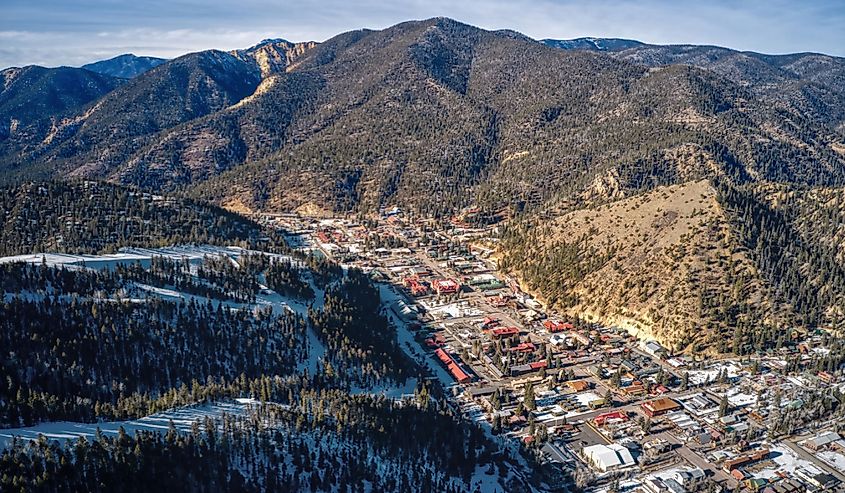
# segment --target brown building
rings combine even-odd
[[[576,392],[581,392],[589,389],[590,385],[589,382],[582,380],[575,381],[569,381],[566,383],[569,388]]]
[[[681,405],[672,399],[663,397],[642,403],[641,406],[646,415],[651,418],[659,416],[681,409]]]

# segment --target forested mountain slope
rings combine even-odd
[[[620,55],[649,45],[607,52],[556,49],[511,31],[485,31],[446,18],[403,23],[381,31],[352,31],[318,44],[269,40],[244,51],[194,53],[166,63],[130,81],[63,125],[46,144],[17,160],[40,171],[61,170],[76,176],[96,176],[153,188],[184,188],[191,194],[242,209],[282,210],[310,204],[333,210],[371,210],[398,202],[430,213],[443,214],[475,201],[489,207],[534,207],[553,200],[591,197],[602,187],[621,197],[664,184],[720,174],[744,181],[770,180],[829,185],[843,183],[843,140],[834,109],[839,107],[838,93],[822,82],[836,80],[836,69],[802,58],[774,65],[754,57],[773,72],[794,74],[783,80],[802,83],[797,90],[766,89],[712,68],[677,65],[647,67],[640,60]],[[693,145],[714,163],[712,169],[680,169],[665,155]]]
[[[112,252],[126,246],[153,247],[183,243],[256,244],[268,236],[257,224],[243,217],[204,202],[152,194],[108,183],[87,181],[83,182],[35,182],[0,188],[0,256],[45,252],[76,253],[97,253]]]
[[[294,140],[276,153],[200,187],[198,193],[246,203],[249,208],[270,209],[289,208],[311,200],[330,208],[371,208],[388,203],[412,204],[430,212],[447,211],[474,199],[492,206],[534,204],[593,192],[595,180],[610,182],[622,196],[662,183],[719,173],[745,180],[764,179],[809,182],[842,182],[843,156],[836,150],[841,137],[823,122],[809,119],[794,108],[773,108],[758,100],[751,90],[708,71],[678,65],[652,71],[599,54],[551,49],[509,33],[487,32],[442,19],[416,23],[406,23],[384,31],[349,34],[315,48],[297,68],[326,82],[319,96],[287,127]],[[666,155],[692,145],[711,157],[716,169],[680,169]],[[354,105],[331,97],[334,91]],[[364,87],[353,82],[366,80]]]
[[[784,55],[769,55],[752,52],[744,52],[716,46],[625,44],[613,39],[598,39],[593,41],[615,57],[636,63],[654,67],[676,64],[691,65],[711,71],[751,89],[761,98],[779,107],[793,107],[817,120],[823,121],[843,131],[845,122],[845,59],[817,53],[800,53]],[[545,44],[559,48],[596,50],[593,45],[575,40],[542,40]]]
[[[644,338],[654,338],[678,351],[701,352],[705,350],[742,354],[769,349],[785,342],[790,330],[841,327],[845,318],[845,270],[841,266],[841,189],[743,186],[732,185],[725,179],[661,186],[641,195],[586,208],[546,211],[511,224],[502,234],[500,266],[518,276],[526,290],[534,292],[554,307],[588,319],[626,328]]]
[[[383,313],[379,291],[364,272],[288,250],[283,243],[251,221],[203,202],[146,193],[116,185],[86,181],[30,183],[2,190],[3,254],[44,253],[0,258],[0,348],[4,380],[0,390],[0,489],[8,491],[148,490],[151,484],[205,491],[364,491],[406,492],[465,491],[494,486],[501,491],[528,491],[533,465],[492,440],[481,428],[461,417],[398,343],[397,330]],[[78,257],[53,252],[110,252],[132,245],[115,254]],[[152,246],[211,241],[225,246],[183,244],[154,249]],[[244,249],[233,245],[265,247],[268,251]]]
[[[691,300],[677,305],[677,314],[660,313],[664,325],[675,324],[681,333],[703,322],[704,337],[681,337],[679,343],[689,347],[742,325],[792,323],[807,327],[836,321],[832,303],[839,298],[835,269],[821,274],[841,232],[830,226],[836,213],[808,200],[789,200],[790,210],[780,210],[767,191],[784,190],[794,198],[804,190],[835,195],[845,183],[845,101],[842,92],[842,59],[814,54],[771,56],[704,46],[656,46],[625,41],[587,39],[572,43],[538,42],[513,31],[487,31],[444,18],[401,23],[386,29],[349,31],[321,43],[292,43],[276,38],[241,51],[194,53],[166,62],[76,110],[24,152],[3,154],[4,180],[30,174],[102,178],[147,189],[175,192],[239,211],[319,210],[370,213],[394,205],[445,218],[468,204],[490,211],[505,210],[525,224],[546,216],[571,229],[569,218],[597,213],[604,204],[634,204],[626,200],[657,200],[653,190],[709,182],[721,207],[710,218],[732,243],[720,248],[704,233],[692,238],[695,248],[721,251],[742,264],[717,269],[706,287],[676,293]],[[573,296],[599,289],[587,279],[559,281],[542,288],[546,296],[580,309]],[[515,271],[548,273],[555,261],[546,254],[529,258],[505,251]],[[634,282],[651,269],[660,271],[663,253],[637,249],[645,263],[618,279]],[[641,322],[658,297],[635,302],[631,297],[608,298]],[[781,236],[757,235],[740,225],[761,217],[785,223]],[[676,283],[698,284],[692,273],[685,282],[674,269],[654,289],[671,294]],[[813,238],[772,265],[773,252],[800,238]],[[726,288],[746,273],[755,287],[728,293]],[[716,316],[714,309],[736,302],[737,311]],[[812,299],[808,294],[815,288],[825,295]],[[819,217],[819,228],[803,221]],[[720,265],[718,256],[701,259]],[[10,149],[21,144],[10,136]],[[809,269],[812,275],[790,278]]]
[[[64,119],[71,116],[92,102],[102,97],[122,84],[123,80],[82,69],[69,67],[47,68],[36,66],[28,66],[20,68],[12,67],[0,72],[2,83],[0,87],[0,161],[6,164],[0,167],[4,174],[3,181],[8,180],[9,176],[19,171],[28,173],[33,171],[26,157],[32,153],[41,142],[61,125]]]

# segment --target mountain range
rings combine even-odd
[[[788,323],[805,326],[836,323],[844,286],[826,265],[837,258],[838,217],[827,209],[845,182],[845,59],[819,54],[767,55],[706,46],[659,46],[619,39],[535,40],[513,31],[486,31],[446,18],[401,23],[386,29],[345,32],[321,43],[295,43],[273,38],[245,50],[192,52],[128,78],[118,62],[101,75],[86,69],[6,69],[0,100],[0,167],[4,181],[61,177],[96,178],[156,190],[174,191],[242,212],[295,210],[372,212],[391,205],[443,217],[469,205],[512,217],[501,251],[507,269],[522,276],[525,287],[561,309],[593,313],[598,320],[630,326],[680,346],[715,345],[722,332]],[[758,221],[783,225],[764,245],[748,231]],[[680,251],[697,252],[688,269],[669,268],[682,263]],[[575,225],[581,220],[606,225],[607,232]],[[672,273],[666,278],[650,279],[654,272]],[[666,233],[659,242],[652,242],[656,230]],[[612,278],[611,290],[598,281]],[[630,232],[619,225],[638,223]],[[586,263],[585,252],[598,254]]]

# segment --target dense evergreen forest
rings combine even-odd
[[[26,443],[18,442],[0,454],[0,490],[12,492],[51,491],[222,491],[320,491],[448,492],[477,491],[466,484],[481,463],[483,475],[501,475],[507,462],[514,460],[496,450],[479,429],[451,413],[448,406],[420,397],[402,402],[366,395],[351,395],[335,390],[316,390],[305,380],[294,379],[288,384],[277,387],[268,397],[279,404],[262,404],[245,416],[226,416],[194,424],[191,434],[179,434],[174,427],[165,433],[140,432],[132,436],[122,431],[115,437],[99,435],[93,440],[81,438],[63,447],[45,440]],[[527,491],[526,486],[514,477],[506,491]]]
[[[202,202],[146,193],[138,190],[99,182],[69,182],[51,181],[29,183],[18,186],[0,188],[0,256],[42,252],[75,253],[110,253],[127,246],[142,247],[157,247],[186,243],[262,245],[264,249],[283,247],[283,241],[264,231],[255,223],[243,217]]]
[[[845,269],[838,257],[838,246],[827,244],[819,239],[827,236],[818,230],[823,224],[815,225],[809,229],[816,232],[816,236],[804,236],[799,228],[801,222],[814,215],[813,204],[793,202],[780,207],[773,206],[762,191],[746,186],[734,186],[724,181],[717,181],[720,202],[732,215],[733,223],[737,236],[750,253],[762,274],[775,287],[780,302],[789,304],[795,325],[804,327],[829,326],[841,326],[843,320],[842,303],[845,298]]]
[[[514,459],[491,442],[482,431],[455,414],[436,388],[418,382],[415,396],[400,401],[359,391],[401,384],[420,371],[398,346],[395,333],[382,314],[378,292],[365,274],[313,259],[301,260],[250,252],[235,258],[210,256],[197,263],[155,257],[146,268],[134,263],[101,270],[18,263],[0,264],[0,284],[5,295],[0,310],[3,385],[0,391],[0,419],[6,428],[62,420],[89,422],[133,419],[181,406],[193,406],[243,397],[257,399],[246,416],[226,415],[196,423],[188,435],[172,427],[167,433],[137,432],[75,440],[63,445],[43,439],[34,442],[16,441],[0,453],[0,487],[5,491],[149,491],[152,487],[196,491],[467,491],[476,476],[507,477]],[[253,301],[265,294],[259,286],[265,279],[285,294],[310,305],[304,317],[290,310],[278,313]],[[181,301],[139,295],[138,282],[178,290],[195,296]],[[327,348],[315,373],[309,373],[307,361],[315,356],[309,331]],[[525,491],[522,480],[512,477],[508,491]]]
[[[381,314],[378,294],[365,275],[352,269],[345,275],[328,269],[320,275],[304,266],[297,266],[288,258],[275,258],[259,254],[245,254],[236,266],[229,257],[207,257],[192,271],[190,264],[156,257],[147,269],[135,264],[102,271],[68,269],[18,263],[0,264],[0,284],[7,295],[0,307],[5,380],[2,392],[2,422],[7,426],[29,425],[46,420],[91,420],[139,417],[171,406],[197,401],[173,397],[173,391],[189,388],[194,398],[197,392],[208,393],[207,387],[227,387],[229,381],[296,374],[298,366],[311,357],[306,330],[309,325],[329,348],[323,371],[335,386],[368,386],[383,382],[404,382],[416,369],[397,345],[395,335]],[[325,290],[325,300],[308,312],[308,321],[290,311],[275,314],[271,309],[239,305],[253,301],[266,271],[293,282],[287,292],[301,295],[303,302],[314,297],[314,290]],[[138,281],[199,296],[176,302],[155,297],[138,298]]]

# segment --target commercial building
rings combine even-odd
[[[457,293],[460,289],[460,284],[456,281],[452,279],[436,279],[431,282],[432,289],[439,295],[448,294],[453,294]]]
[[[808,440],[804,444],[804,446],[812,450],[817,451],[822,449],[837,441],[841,438],[838,433],[830,431],[818,435]]]
[[[641,407],[646,415],[651,418],[657,417],[680,409],[681,405],[669,398],[664,397],[642,403]]]
[[[614,443],[609,444],[598,444],[586,447],[581,452],[582,456],[599,471],[605,472],[623,469],[636,465],[636,462],[628,449],[621,445]]]

